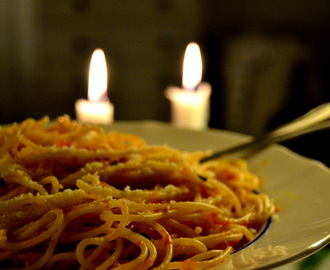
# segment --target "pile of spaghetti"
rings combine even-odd
[[[246,163],[241,160],[219,160],[199,164],[197,160],[210,153],[198,152],[181,152],[166,146],[149,146],[139,137],[112,131],[108,134],[100,127],[84,125],[72,120],[67,116],[61,116],[51,123],[47,117],[37,120],[31,119],[0,128],[0,269],[199,269],[207,269],[230,261],[230,254],[253,239],[266,221],[274,213],[274,205],[267,195],[255,192],[260,187],[259,179],[248,171]]]

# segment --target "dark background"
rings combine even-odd
[[[168,85],[181,85],[183,55],[186,45],[192,41],[197,41],[202,50],[204,69],[203,80],[212,84],[211,109],[209,127],[226,129],[257,136],[276,126],[304,113],[311,108],[329,100],[329,54],[330,2],[326,0],[305,1],[301,0],[206,1],[152,0],[129,1],[71,0],[41,1],[0,0],[0,123],[5,124],[31,117],[38,118],[48,114],[52,119],[65,113],[75,118],[74,104],[77,99],[87,97],[87,81],[90,58],[95,48],[103,48],[107,57],[109,72],[109,83],[108,94],[115,107],[115,120],[142,120],[149,119],[169,122],[170,118],[170,105],[163,93]],[[286,145],[298,152],[329,164],[328,133],[322,133],[297,140]]]

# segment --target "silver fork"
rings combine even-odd
[[[276,143],[284,142],[294,138],[309,134],[330,128],[330,120],[324,121],[330,117],[330,103],[325,103],[311,110],[302,116],[281,126],[266,134],[247,143],[239,144],[239,145],[215,152],[211,155],[203,158],[199,161],[202,163],[227,155],[245,151],[247,150],[251,151],[255,151],[263,148],[271,144]]]

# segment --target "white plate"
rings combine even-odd
[[[329,209],[330,203],[330,170],[320,162],[308,159],[292,152],[283,146],[273,145],[249,159],[250,169],[263,179],[265,183],[262,190],[270,195],[281,209],[276,218],[273,218],[265,232],[255,241],[245,248],[233,254],[234,266],[238,269],[270,269],[305,257],[312,254],[330,242],[330,213]],[[167,124],[151,121],[133,122],[116,122],[109,128],[119,131],[138,135],[144,138],[148,144],[165,144],[183,150],[219,150],[238,143],[249,140],[248,136],[226,131],[214,130],[197,131],[174,128]]]

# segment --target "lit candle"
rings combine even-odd
[[[203,129],[207,127],[209,119],[209,100],[211,92],[211,87],[209,83],[205,82],[201,83],[202,73],[202,64],[201,53],[199,47],[196,43],[189,43],[186,49],[183,65],[183,76],[182,81],[183,89],[173,86],[168,87],[165,92],[166,97],[171,101],[171,120],[173,125],[180,128]]]
[[[96,49],[93,54],[91,60],[89,72],[88,91],[88,100],[84,99],[80,99],[76,101],[75,107],[77,120],[83,123],[94,124],[109,124],[113,122],[114,107],[110,102],[107,95],[107,68],[106,61],[104,53],[101,49]]]

